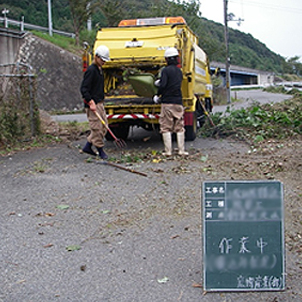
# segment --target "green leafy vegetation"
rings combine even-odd
[[[0,147],[7,146],[11,144],[15,144],[19,141],[28,141],[32,136],[40,133],[40,122],[37,102],[35,99],[35,93],[36,79],[25,76],[21,77],[12,77],[9,82],[10,86],[5,95],[0,95]],[[24,73],[27,71],[21,70],[20,73]]]
[[[21,123],[18,117],[18,113],[16,110],[12,110],[7,104],[3,104],[1,107],[0,122],[0,142],[4,142],[6,141],[10,142],[15,141],[18,137],[22,137],[25,126]]]
[[[302,91],[298,90],[300,89],[294,88],[287,89],[283,86],[282,85],[278,86],[270,86],[263,89],[263,91],[274,93],[281,93],[296,96],[302,96]]]
[[[208,122],[200,131],[200,135],[204,136],[220,138],[227,137],[232,137],[245,140],[251,143],[257,143],[264,140],[271,139],[275,139],[279,140],[293,138],[302,135],[302,114],[301,110],[302,96],[297,94],[291,99],[280,103],[260,105],[256,103],[252,106],[246,109],[232,110],[228,109],[225,114],[219,113],[212,114],[212,119],[216,127],[213,128]]]
[[[74,39],[56,34],[53,34],[53,36],[51,36],[46,33],[37,31],[33,31],[33,34],[54,44],[62,48],[71,52],[79,54],[81,50],[81,48],[76,46],[75,43]],[[46,72],[47,72],[47,70],[43,71]]]

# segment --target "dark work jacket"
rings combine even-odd
[[[182,105],[182,94],[181,89],[182,77],[182,73],[180,69],[175,65],[172,64],[167,66],[163,69],[161,73],[160,84],[158,91],[158,95],[161,95],[161,103],[172,104],[178,104]]]
[[[92,98],[96,104],[104,100],[104,78],[102,70],[97,65],[93,63],[88,68],[84,74],[83,80],[82,81],[80,90],[83,98],[86,102],[89,102]],[[87,108],[89,107],[85,102],[85,107]]]

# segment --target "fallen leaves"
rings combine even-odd
[[[112,212],[109,210],[102,210],[101,213],[104,214],[110,214]]]
[[[189,173],[193,172],[191,170],[184,166],[180,165],[180,166],[172,168],[172,171],[177,174]]]
[[[81,246],[77,245],[70,245],[66,247],[66,250],[69,251],[76,251],[81,249]]]
[[[153,172],[158,173],[162,173],[165,171],[162,169],[153,169]]]
[[[50,227],[54,226],[54,222],[50,223],[52,222],[48,222],[44,223],[39,223],[38,225],[41,227],[52,226]]]
[[[167,283],[169,280],[169,278],[165,276],[166,277],[160,278],[162,279],[157,279],[157,282],[160,283]]]
[[[158,158],[160,159],[153,159],[152,162],[154,163],[158,163],[162,161],[162,159]]]
[[[53,213],[48,212],[46,213],[38,213],[34,216],[39,217],[52,217],[56,215]]]
[[[54,244],[51,243],[47,244],[43,246],[45,248],[49,248],[54,246],[52,245]]]
[[[59,206],[55,207],[61,210],[65,210],[69,209],[69,205],[61,204],[62,205],[57,205]]]

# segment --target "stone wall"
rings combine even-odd
[[[82,73],[82,63],[80,57],[68,52],[65,50],[31,34],[29,34],[24,37],[24,43],[20,46],[19,55],[17,59],[24,63],[31,65],[35,74],[37,74],[37,98],[40,109],[48,111],[59,111],[82,110],[83,106],[81,95],[79,90],[83,74]]]

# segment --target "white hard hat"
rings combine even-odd
[[[166,49],[164,57],[165,56],[166,58],[171,57],[179,56],[179,54],[176,48],[172,47],[171,47],[167,49]]]
[[[107,46],[103,45],[99,46],[98,46],[95,51],[95,55],[99,57],[104,61],[105,61],[105,62],[110,60],[109,50]]]

